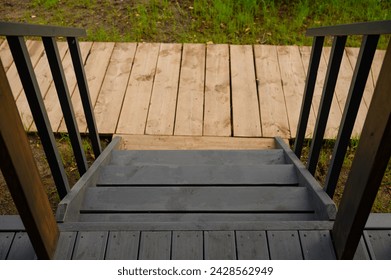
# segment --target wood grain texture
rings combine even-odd
[[[299,237],[298,231],[268,231],[267,234],[269,243],[270,257],[271,260],[302,260],[303,258]]]
[[[251,136],[262,136],[259,107],[258,95],[257,91],[253,52],[252,46],[246,45],[230,45],[230,51],[232,100],[233,135],[246,137]]]
[[[385,55],[385,51],[383,50],[376,50],[373,61],[371,69],[372,79],[374,83],[374,87],[375,86],[379,75],[380,71]]]
[[[105,259],[110,260],[137,260],[138,255],[140,232],[138,231],[110,231],[107,248],[105,255]]]
[[[13,60],[12,55],[9,49],[9,46],[7,40],[4,40],[0,47],[0,58],[2,61],[5,72],[7,72],[13,63]],[[28,41],[27,44],[28,44],[32,41]]]
[[[336,258],[332,241],[331,236],[329,231],[299,231],[301,243],[304,259],[309,260],[335,260]]]
[[[285,138],[291,137],[289,127],[287,113],[281,80],[281,76],[278,61],[276,46],[259,45],[254,46],[254,51],[256,70],[256,74],[259,97],[259,104],[261,116],[263,137],[272,137],[279,136]]]
[[[203,260],[203,231],[172,231],[172,260]]]
[[[13,232],[0,232],[0,260],[4,260],[6,259],[12,243],[15,236],[15,233]]]
[[[37,259],[35,252],[28,235],[26,232],[18,232],[20,233],[16,233],[7,257],[8,260],[32,260]]]
[[[376,260],[390,260],[391,258],[391,230],[367,230],[369,231],[364,231],[364,238],[366,242],[371,258],[371,259]]]
[[[113,134],[116,129],[125,93],[128,83],[130,73],[137,44],[121,43],[116,43],[114,48],[100,92],[94,109],[95,118],[98,131],[103,134]]]
[[[180,68],[182,44],[161,44],[160,48],[155,77],[152,93],[150,107],[148,115],[146,130],[146,134],[165,135],[173,135],[177,98]]]
[[[108,232],[104,231],[91,231],[89,232],[79,232],[77,237],[72,259],[77,260],[102,260],[104,259],[107,241],[108,236]]]
[[[236,231],[236,243],[238,258],[238,260],[269,260],[269,254],[267,240],[265,231]]]
[[[72,258],[74,248],[76,240],[77,234],[76,230],[71,232],[60,232],[59,240],[57,246],[56,251],[54,257],[54,259],[59,260],[71,260]]]
[[[203,135],[210,136],[231,136],[232,133],[231,128],[231,107],[230,84],[229,48],[229,45],[215,45],[207,45],[206,56],[205,83],[205,101]]]
[[[204,234],[205,251],[204,256],[206,260],[237,260],[236,254],[235,233],[234,231],[205,231]]]
[[[183,50],[178,95],[175,122],[175,126],[174,135],[196,135],[201,136],[203,132],[204,99],[204,88],[205,84],[204,80],[205,72],[205,45],[201,44],[183,44]]]
[[[139,253],[139,260],[169,260],[171,255],[171,231],[141,231],[141,237]]]

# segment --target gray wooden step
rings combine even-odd
[[[111,187],[91,188],[86,191],[85,199],[80,211],[83,213],[90,213],[94,212],[105,213],[151,212],[249,212],[253,213],[258,212],[313,212],[313,208],[311,204],[307,189],[302,187],[239,187],[234,187],[125,187],[121,188]]]
[[[283,149],[274,149],[270,150],[184,150],[160,150],[122,151],[113,151],[110,165],[146,165],[150,164],[157,165],[239,165],[244,165],[277,164],[286,164]]]
[[[96,184],[101,186],[128,185],[298,185],[298,180],[294,166],[290,164],[277,164],[275,165],[215,165],[211,166],[205,165],[183,166],[177,165],[168,165],[162,166],[158,165],[140,166],[121,166],[111,165],[102,167],[99,180]]]

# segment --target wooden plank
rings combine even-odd
[[[364,238],[368,247],[368,250],[372,259],[375,260],[391,260],[391,230],[367,230],[369,231],[364,231]]]
[[[272,149],[276,147],[274,138],[253,138],[231,137],[209,137],[205,136],[201,137],[185,136],[161,136],[139,135],[119,135],[122,139],[122,149],[129,150],[197,150],[202,149],[219,150],[236,149],[234,150],[251,149]]]
[[[59,238],[59,239],[54,257],[54,259],[59,260],[71,260],[72,258],[74,248],[76,240],[77,234],[77,232],[61,232]]]
[[[279,185],[283,186],[294,185],[298,183],[295,169],[293,165],[282,164],[284,165],[221,165],[217,166],[199,165],[184,166],[168,165],[124,166],[110,166],[102,167],[100,178],[97,183],[99,185]]]
[[[324,136],[324,138],[329,139],[333,139],[337,136],[342,116],[342,113],[339,107],[337,99],[334,93],[331,105],[328,119]],[[317,77],[316,84],[314,91],[312,106],[315,116],[316,117],[318,115],[319,107],[322,96],[323,88],[327,71],[327,63],[323,55],[320,60]],[[304,66],[305,72],[308,70],[308,66],[310,58],[311,49],[310,47],[302,46],[300,50],[301,55]]]
[[[203,132],[204,97],[204,88],[205,84],[204,80],[205,72],[205,45],[201,44],[184,44],[183,50],[178,95],[177,106],[176,111],[174,135],[197,135],[202,136]]]
[[[42,97],[43,98],[45,97],[48,90],[53,81],[53,79],[46,54],[39,59],[39,60],[34,69],[37,79],[38,84],[41,91]],[[26,95],[23,90],[17,100],[16,104],[20,113],[23,125],[26,131],[28,131],[33,121],[33,117],[27,99]],[[58,48],[61,59],[64,57],[67,50],[67,42],[58,42]]]
[[[137,44],[135,43],[116,43],[109,63],[102,87],[97,100],[94,111],[98,131],[102,134],[113,134],[116,129],[125,93],[127,87],[134,56]]]
[[[227,44],[221,45],[215,45],[207,45],[206,56],[205,83],[205,101],[203,135],[210,136],[231,136],[232,133],[231,128],[231,107],[230,84],[229,53],[229,47]]]
[[[309,260],[335,260],[336,258],[332,241],[331,236],[329,231],[318,231],[312,230],[314,231],[301,231],[299,232],[304,259]]]
[[[91,188],[87,190],[83,206],[81,208],[82,213],[89,213],[97,211],[111,213],[118,212],[122,213],[131,212],[226,212],[244,212],[248,211],[255,212],[312,212],[313,209],[308,196],[307,189],[299,187],[162,187],[125,187],[119,188],[107,187]]]
[[[353,259],[356,260],[370,260],[370,258],[369,253],[367,248],[363,237],[362,236],[355,252]]]
[[[56,89],[54,83],[51,83],[44,100],[45,105],[52,129],[54,132],[58,131],[63,116],[60,104],[58,98]],[[62,62],[64,71],[70,94],[73,95],[74,91],[77,86],[76,78],[72,62],[70,53],[68,51],[64,57]],[[83,60],[85,62],[87,58],[92,46],[92,42],[80,42],[80,49]],[[33,123],[30,128],[30,131],[37,131],[35,124]]]
[[[152,231],[150,232],[146,231],[141,232],[141,237],[139,253],[139,260],[169,260],[171,253],[171,231]]]
[[[20,233],[16,233],[7,257],[8,260],[32,260],[37,259],[34,249],[30,241],[30,239],[27,233],[25,232],[18,232]]]
[[[25,228],[21,219],[19,215],[0,215],[0,230],[3,231],[25,231]]]
[[[32,240],[35,249],[39,257],[43,259],[50,259],[54,254],[59,232],[46,194],[25,132],[23,128],[7,78],[0,60],[0,152],[2,159],[0,163],[1,170],[23,222]]]
[[[371,69],[372,79],[374,83],[374,87],[375,87],[380,71],[385,55],[385,51],[383,50],[376,50],[373,61]]]
[[[291,138],[289,127],[287,114],[281,80],[281,76],[278,61],[276,46],[260,45],[256,45],[254,48],[256,70],[256,74],[259,97],[259,104],[261,116],[263,137],[272,137],[279,136],[285,138]]]
[[[11,53],[9,47],[7,40],[4,40],[0,47],[0,58],[2,61],[5,72],[8,72],[9,69],[13,63],[13,58]],[[28,43],[29,44],[31,41],[28,42]]]
[[[204,231],[205,260],[236,260],[237,258],[236,254],[235,233],[234,231]]]
[[[184,150],[163,150],[149,151],[151,150],[128,151],[122,150],[113,152],[110,165],[130,165],[137,166],[150,164],[153,165],[231,165],[246,165],[277,164],[285,164],[285,158],[283,150],[279,149],[274,149],[272,150]]]
[[[256,81],[253,52],[252,46],[248,45],[231,45],[230,49],[232,100],[232,109],[233,131],[233,136],[242,136],[246,137],[262,136],[261,123],[260,117],[258,95],[256,85]]]
[[[17,71],[15,63],[13,63],[7,72],[7,77],[11,87],[14,98],[17,100],[21,93],[23,89],[22,83],[21,83],[18,71]],[[32,66],[35,67],[35,66],[41,57],[42,57],[44,49],[42,41],[31,41],[30,43],[26,42],[30,56]]]
[[[365,229],[391,229],[391,213],[370,213],[365,226]]]
[[[283,91],[284,93],[290,131],[291,137],[295,137],[297,130],[298,118],[299,118],[306,77],[300,55],[299,48],[296,46],[277,46],[277,52],[281,75]],[[312,135],[313,128],[315,123],[315,117],[312,109],[309,116],[307,132],[306,135]]]
[[[103,81],[114,47],[115,43],[113,42],[94,42],[85,65],[85,69],[86,77],[89,88],[91,104],[94,106],[97,100]],[[78,88],[77,86],[72,96],[72,103],[74,106],[74,110],[80,132],[85,132],[87,129],[87,125]],[[66,125],[63,119],[57,132],[66,132]]]
[[[150,102],[157,61],[159,52],[160,44],[152,43],[142,43],[138,45],[134,60],[133,66],[129,80],[128,85],[124,99],[122,108],[118,123],[116,133],[144,134]]]
[[[270,260],[302,260],[303,257],[300,244],[299,235],[297,231],[268,231],[267,234],[269,244],[270,256]]]
[[[265,231],[236,231],[236,244],[237,248],[238,260],[269,260],[270,258],[269,256],[267,240]]]
[[[13,232],[0,232],[0,260],[5,260],[11,247],[11,245],[15,236],[15,233]]]
[[[102,260],[104,259],[107,241],[108,235],[108,231],[92,231],[88,232],[79,232],[77,237],[72,259],[77,260]]]
[[[140,232],[138,231],[110,231],[109,236],[108,243],[105,258],[107,260],[137,260],[138,255]]]
[[[146,134],[167,135],[171,135],[173,134],[178,88],[179,74],[181,59],[182,44],[161,44],[156,69],[156,73],[152,93],[148,115],[146,129]]]
[[[173,231],[172,236],[172,260],[203,260],[203,231]]]

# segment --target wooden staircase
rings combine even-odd
[[[193,228],[202,229],[234,227],[238,225],[250,227],[257,223],[270,224],[316,221],[328,221],[334,219],[336,211],[335,205],[292,152],[282,139],[276,138],[276,148],[255,150],[120,150],[113,145],[105,151],[107,160],[100,162],[80,180],[85,183],[75,187],[61,203],[57,217],[59,221],[82,223],[101,223],[108,227],[110,223],[128,224],[134,226],[138,224],[144,229],[151,227],[155,229],[170,224],[177,229],[186,229]],[[118,137],[113,143],[119,142]]]

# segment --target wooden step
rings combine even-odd
[[[82,213],[119,213],[142,212],[195,212],[199,213],[206,212],[249,212],[253,213],[260,212],[282,212],[286,213],[295,212],[314,212],[307,189],[302,187],[235,187],[125,187],[121,188],[113,187],[89,188],[86,192],[85,200],[80,211]]]
[[[129,185],[297,185],[298,183],[296,172],[293,165],[289,164],[280,165],[218,165],[213,166],[203,165],[186,166],[174,165],[163,166],[159,165],[133,166],[121,166],[111,165],[102,167],[100,177],[97,183],[98,186]]]
[[[122,150],[113,152],[110,164],[113,165],[130,165],[135,166],[151,164],[156,165],[209,165],[250,165],[254,164],[258,165],[263,164],[286,164],[284,153],[282,149],[274,149],[272,150],[191,150],[156,150],[152,151],[148,150],[128,151]]]

